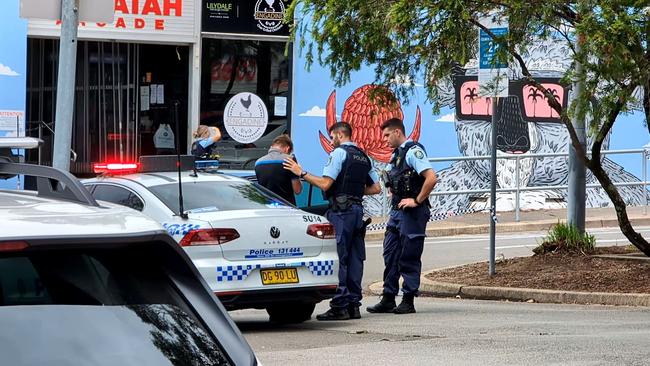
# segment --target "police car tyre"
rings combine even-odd
[[[275,323],[288,324],[302,323],[303,322],[311,319],[316,304],[312,303],[300,303],[291,302],[287,303],[282,303],[269,306],[266,310],[270,317],[270,321]]]

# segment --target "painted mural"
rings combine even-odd
[[[368,92],[373,87],[374,71],[370,67],[353,74],[351,84],[336,89],[325,70],[314,64],[309,72],[304,69],[304,60],[296,50],[295,83],[292,134],[296,143],[296,154],[306,168],[319,174],[332,148],[326,136],[328,127],[337,120],[349,121],[354,129],[353,138],[372,158],[377,169],[384,168],[392,152],[381,140],[379,125],[390,116],[404,119],[408,135],[424,145],[430,157],[476,156],[490,154],[491,116],[491,100],[477,96],[477,67],[476,60],[456,69],[453,76],[439,90],[443,109],[441,115],[434,115],[421,84],[409,81],[415,88],[410,103],[387,109],[369,103]],[[501,188],[514,188],[519,176],[520,187],[538,187],[566,185],[568,181],[568,157],[529,158],[522,153],[564,153],[568,151],[569,137],[566,130],[540,93],[518,81],[522,76],[515,68],[510,74],[509,97],[502,100],[497,111],[497,155],[509,158],[498,160],[497,184]],[[524,55],[531,72],[564,106],[571,97],[571,90],[559,82],[570,63],[569,52],[561,42],[541,42]],[[434,164],[439,180],[434,192],[489,189],[489,159]],[[621,117],[603,145],[603,149],[641,149],[649,138],[641,113],[635,112]],[[488,194],[431,196],[432,217],[437,218],[488,209]],[[614,182],[638,182],[644,161],[639,155],[617,156],[603,158],[603,164]],[[522,210],[548,209],[566,207],[566,190],[542,189],[520,193],[520,206]],[[365,204],[368,215],[385,215],[388,209],[386,194],[367,198]],[[628,205],[645,204],[644,189],[638,186],[618,188]],[[612,205],[602,188],[587,188],[587,207],[602,207]],[[497,193],[497,211],[513,210],[515,206],[515,193]],[[587,183],[597,183],[594,177],[587,171]],[[348,98],[338,100],[341,95]]]
[[[26,84],[25,74],[26,70],[27,22],[19,17],[19,1],[9,1],[3,5],[3,10],[0,14],[0,59],[0,137],[7,136],[24,136],[25,120],[25,106]],[[5,180],[0,180],[0,188],[16,188],[20,186],[17,178]]]

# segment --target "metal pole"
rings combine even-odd
[[[489,258],[489,275],[492,276],[496,273],[495,266],[495,248],[496,226],[496,176],[497,134],[496,130],[497,114],[497,97],[492,97],[492,120],[491,143],[491,177],[490,181],[491,185],[490,201],[490,235]]]
[[[569,225],[575,225],[581,234],[585,229],[586,184],[585,175],[585,165],[572,144],[569,144],[569,151],[568,199],[567,208],[567,221]],[[586,145],[585,120],[583,112],[580,108],[576,108],[575,114],[572,123],[580,143],[584,150]],[[575,71],[578,78],[574,86],[574,96],[578,99],[582,97],[584,86],[584,70],[582,64],[578,60],[575,65]],[[581,49],[582,35],[578,34],[578,39],[575,47],[578,57]],[[585,10],[583,5],[580,10]]]
[[[646,215],[648,214],[648,189],[647,185],[648,177],[648,165],[647,167],[648,162],[646,160],[647,152],[649,152],[645,149],[644,148],[641,154],[641,169],[643,172],[643,198],[645,199],[645,203],[643,206],[643,214]]]
[[[515,221],[518,222],[520,221],[520,160],[519,156],[516,156],[516,190],[515,195],[516,197],[515,215]]]
[[[61,29],[58,70],[55,121],[55,130],[53,156],[53,167],[63,170],[69,171],[70,165],[70,157],[74,103],[76,61],[77,45],[78,13],[78,5],[77,0],[62,0]]]

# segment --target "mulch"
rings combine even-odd
[[[596,257],[580,253],[547,253],[547,254],[501,260],[497,259],[496,268],[496,273],[492,278],[488,274],[488,262],[483,262],[437,271],[427,275],[430,280],[466,285],[481,286],[526,288],[571,291],[622,293],[650,293],[650,261],[626,260],[603,258]],[[643,255],[631,246],[615,246],[613,247],[598,247],[592,254]]]

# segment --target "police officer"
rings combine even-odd
[[[385,268],[382,300],[377,304],[366,309],[370,313],[391,313],[400,314],[415,313],[414,297],[418,295],[421,270],[421,258],[424,242],[426,225],[430,216],[429,195],[437,181],[436,175],[427,159],[424,147],[420,144],[407,139],[403,122],[399,119],[394,118],[386,121],[381,126],[383,138],[395,150],[390,163],[386,183],[392,194],[392,206],[383,245],[383,253]],[[403,279],[402,291],[403,293],[402,302],[396,307],[395,297],[398,293],[400,275]]]
[[[322,177],[316,176],[302,170],[301,166],[292,159],[285,159],[285,168],[323,190],[329,202],[329,208],[326,215],[336,231],[337,249],[339,260],[339,285],[335,296],[330,303],[330,310],[317,316],[317,320],[343,320],[360,318],[361,283],[365,256],[365,224],[363,220],[363,211],[362,200],[364,195],[376,194],[380,192],[379,179],[367,155],[351,141],[352,129],[347,122],[337,122],[329,130],[330,137],[335,148],[330,155]]]

